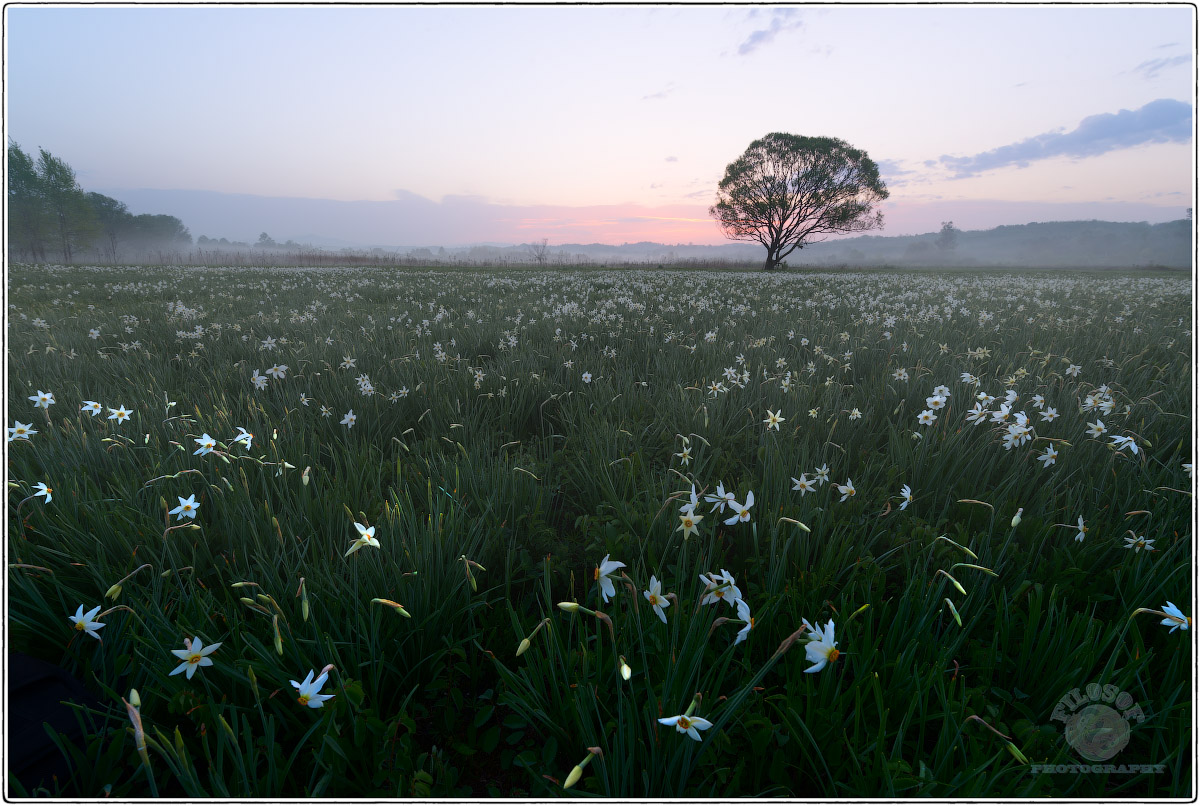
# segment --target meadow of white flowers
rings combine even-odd
[[[8,647],[57,663],[84,682],[105,706],[84,714],[88,745],[70,757],[75,775],[44,789],[74,796],[301,797],[624,797],[1191,796],[1193,312],[1189,277],[1136,273],[528,271],[12,266],[8,277]],[[1138,701],[1113,764],[1160,765],[1164,770],[1038,775],[1030,766],[1086,763],[1053,710],[1065,693],[1111,684]]]

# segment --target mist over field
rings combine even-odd
[[[717,231],[711,242],[661,242],[640,238],[605,242],[554,238],[555,221],[547,209],[506,207],[464,197],[436,203],[410,193],[388,202],[269,197],[199,191],[105,190],[135,211],[166,211],[184,221],[197,239],[194,249],[175,250],[180,258],[196,252],[242,252],[254,246],[257,254],[323,251],[371,252],[416,261],[514,265],[533,262],[531,245],[548,238],[548,261],[563,265],[642,263],[670,265],[675,263],[750,264],[762,261],[763,249],[758,244],[724,242]],[[1191,265],[1192,230],[1181,209],[1121,203],[988,205],[966,202],[921,206],[924,214],[958,222],[955,243],[939,242],[938,230],[893,236],[887,232],[917,226],[911,209],[889,210],[883,235],[840,237],[807,245],[787,259],[790,266],[950,265],[988,267],[1160,267],[1184,269]],[[990,228],[970,226],[998,213],[1014,223]],[[626,211],[595,209],[584,212],[615,217]],[[464,243],[467,231],[494,236]],[[511,226],[514,220],[524,221],[525,237]],[[274,244],[257,243],[261,233],[269,234]],[[1052,220],[1040,223],[1038,214]]]

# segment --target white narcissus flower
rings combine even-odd
[[[739,618],[744,624],[743,628],[739,631],[735,639],[734,644],[735,645],[745,640],[755,625],[755,620],[751,615],[749,606],[742,598],[736,598],[733,602]]]
[[[903,500],[898,510],[904,510],[913,500],[913,496],[912,491],[909,485],[905,484],[900,491],[900,495]]]
[[[705,496],[705,501],[709,503],[713,504],[712,511],[723,512],[726,505],[731,505],[736,502],[732,491],[726,491],[723,486],[723,482],[719,482],[714,493]]]
[[[781,415],[781,410],[773,413],[768,408],[767,413],[767,418],[763,420],[769,430],[773,429],[777,431],[779,430],[779,423],[786,421]]]
[[[375,526],[367,527],[355,521],[354,525],[360,535],[345,553],[344,556],[348,556],[365,546],[380,548],[380,543],[375,537]]]
[[[300,705],[315,709],[323,707],[325,701],[336,696],[319,694],[328,677],[328,671],[324,671],[314,680],[314,671],[310,670],[303,682],[289,681],[291,685],[299,691],[297,700]]]
[[[1160,622],[1164,626],[1170,626],[1172,634],[1177,629],[1189,630],[1190,624],[1190,618],[1186,617],[1179,608],[1169,601],[1163,609],[1164,613],[1167,617]]]
[[[1079,516],[1077,524],[1078,533],[1075,537],[1076,542],[1082,542],[1085,538],[1088,528],[1085,524],[1083,516]]]
[[[735,602],[741,598],[740,589],[736,586],[734,576],[722,568],[720,575],[709,573],[700,575],[699,580],[706,586],[705,593],[700,604],[703,606],[721,601],[727,601],[736,608]]]
[[[984,423],[990,412],[984,408],[983,402],[977,402],[973,408],[967,412],[966,418],[968,422],[972,422],[976,425]]]
[[[685,715],[679,715],[677,716],[660,718],[658,722],[663,725],[675,725],[678,732],[687,734],[688,736],[696,741],[701,741],[701,737],[698,730],[705,730],[711,727],[712,723],[703,718]]]
[[[585,384],[589,384],[592,380],[593,376],[590,372],[584,372],[582,375],[582,380]]]
[[[1150,551],[1154,550],[1153,547],[1154,540],[1145,538],[1144,536],[1135,536],[1124,538],[1126,544],[1125,548],[1132,548],[1136,554],[1143,549]]]
[[[1139,448],[1131,437],[1120,435],[1114,435],[1109,437],[1118,452],[1128,447],[1134,455],[1138,454]]]
[[[738,522],[744,523],[749,522],[751,517],[750,510],[754,503],[754,495],[752,491],[748,491],[745,506],[735,501],[730,504],[731,508],[735,514],[724,521],[725,525],[732,525]]]
[[[855,495],[856,491],[850,478],[848,478],[845,485],[835,485],[842,496],[839,502],[844,502]]]
[[[178,520],[185,518],[190,518],[194,519],[199,505],[195,500],[195,495],[193,494],[187,498],[178,497],[179,505],[167,514],[176,515]]]
[[[1048,468],[1050,465],[1054,464],[1059,454],[1052,444],[1046,448],[1044,453],[1036,457],[1037,460],[1042,462],[1044,467]]]
[[[115,420],[120,424],[129,419],[132,412],[131,410],[126,410],[124,406],[122,405],[115,409],[109,407],[110,416],[106,419]]]
[[[655,612],[665,625],[668,622],[664,612],[664,608],[669,607],[671,602],[662,596],[661,583],[652,575],[649,585],[649,590],[645,591],[644,595],[652,607]]]
[[[81,412],[85,412],[94,417],[98,414],[102,413],[102,407],[100,403],[96,401],[89,401],[85,400],[80,410]]]
[[[171,676],[185,671],[187,679],[191,679],[197,668],[205,666],[213,666],[213,661],[208,656],[222,646],[220,641],[205,647],[197,635],[189,644],[185,639],[186,648],[181,650],[170,650],[174,655],[183,661],[168,675]]]
[[[923,425],[930,425],[937,419],[937,415],[931,410],[924,410],[918,414],[918,422]]]
[[[74,625],[75,630],[84,632],[99,641],[100,637],[96,631],[106,625],[94,620],[100,611],[101,606],[96,606],[85,614],[83,611],[83,605],[80,604],[75,615],[67,617]]]
[[[692,484],[689,499],[686,503],[681,506],[679,511],[682,513],[694,513],[696,507],[699,503],[699,499],[695,490],[694,484]]]
[[[23,424],[19,421],[14,421],[14,426],[8,427],[8,442],[18,439],[23,439],[28,440],[31,435],[38,433],[37,431],[31,428],[31,424]]]
[[[809,630],[816,639],[809,642],[805,645],[806,658],[814,663],[812,667],[802,670],[806,673],[816,673],[825,668],[827,664],[835,662],[841,654],[837,648],[837,643],[834,639],[834,622],[830,620],[823,631],[819,626],[813,627],[805,620],[801,621]]]
[[[32,486],[34,490],[33,496],[44,496],[46,505],[51,502],[52,498],[53,489],[49,487],[43,482],[40,482]]]
[[[817,489],[815,483],[807,478],[806,474],[802,473],[798,479],[794,477],[792,478],[793,486],[792,490],[801,492],[802,496]]]
[[[348,428],[352,428],[356,422],[357,417],[352,409],[351,409],[340,422],[340,424],[347,425]]]
[[[676,531],[684,531],[684,538],[686,541],[691,534],[698,534],[698,524],[704,517],[700,515],[696,515],[689,507],[684,513],[679,516],[681,522],[680,526],[676,528]]]
[[[239,434],[232,439],[233,444],[242,443],[247,451],[251,450],[252,441],[255,435],[252,433],[247,431],[244,427],[238,426],[237,429]]]
[[[205,433],[199,438],[193,440],[200,446],[197,450],[193,452],[193,455],[206,455],[214,450],[216,446],[216,441],[209,434]]]
[[[626,567],[622,562],[609,560],[610,555],[606,554],[599,566],[595,569],[594,578],[599,585],[601,592],[603,602],[607,603],[612,596],[615,596],[615,587],[609,575],[618,569]]]
[[[1098,438],[1108,431],[1104,423],[1099,418],[1094,422],[1088,423],[1088,434],[1094,438]]]
[[[35,402],[35,407],[40,407],[48,409],[50,405],[55,404],[54,395],[51,393],[43,392],[39,390],[36,395],[30,396],[28,399]]]

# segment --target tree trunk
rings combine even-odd
[[[768,248],[768,252],[763,269],[765,271],[772,271],[776,267],[778,250],[774,249]]]

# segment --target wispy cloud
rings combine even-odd
[[[642,96],[642,101],[651,100],[661,100],[666,98],[675,91],[673,84],[669,84],[666,88],[654,93]]]
[[[678,162],[678,157],[674,156],[667,156],[665,159],[666,162]]]
[[[889,188],[897,188],[912,184],[916,180],[920,178],[917,170],[904,167],[905,162],[900,160],[880,159],[877,164],[881,178]]]
[[[771,9],[769,24],[764,28],[756,29],[742,42],[737,51],[737,55],[744,56],[771,42],[781,33],[801,27],[802,23],[799,10],[792,8]]]
[[[1192,108],[1190,104],[1170,99],[1157,99],[1138,109],[1092,115],[1082,120],[1075,130],[1068,132],[1049,132],[968,157],[941,156],[939,162],[954,172],[954,178],[964,178],[976,175],[984,171],[1012,166],[1026,167],[1032,162],[1062,156],[1080,158],[1099,155],[1112,151],[1150,143],[1187,142],[1191,135]]]
[[[1143,62],[1129,72],[1136,74],[1141,74],[1143,78],[1148,79],[1155,78],[1161,72],[1170,68],[1191,63],[1192,55],[1179,55],[1171,57],[1154,59]]]

